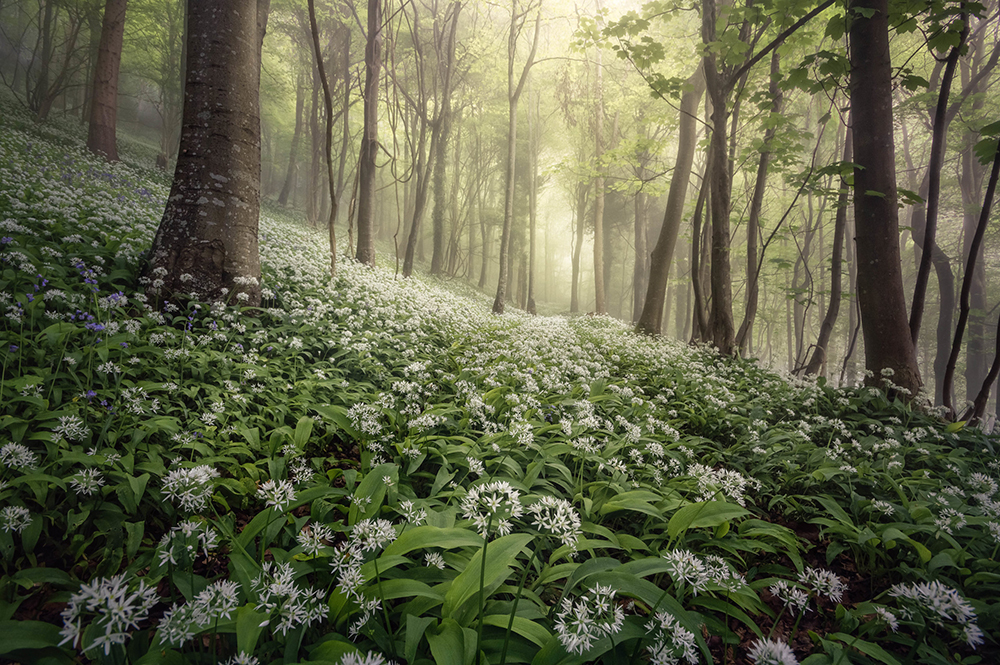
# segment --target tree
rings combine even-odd
[[[380,76],[382,53],[382,0],[368,0],[367,39],[365,54],[365,68],[366,72],[363,93],[364,108],[363,113],[364,125],[359,156],[359,183],[357,213],[358,242],[356,256],[359,262],[373,266],[375,261],[374,236],[374,200],[376,188],[376,157],[378,149],[378,84]]]
[[[505,177],[505,192],[504,213],[499,257],[500,271],[497,290],[492,310],[496,314],[503,314],[508,284],[510,241],[514,202],[518,104],[528,75],[533,64],[539,40],[541,1],[537,5],[539,14],[535,20],[535,29],[527,59],[519,76],[515,81],[514,71],[517,41],[528,15],[535,7],[534,3],[529,3],[524,10],[519,12],[517,2],[512,2],[510,25],[508,35],[508,66],[507,89],[508,112],[507,153]]]
[[[637,332],[653,335],[661,334],[667,282],[673,254],[680,228],[692,170],[697,139],[697,109],[705,88],[703,68],[700,64],[694,74],[689,78],[681,99],[679,110],[678,144],[675,163],[661,229],[650,258],[649,282],[642,311],[636,326]]]
[[[221,0],[211,3],[189,0],[187,44],[188,61],[180,149],[168,202],[151,248],[146,275],[150,294],[157,299],[186,294],[213,301],[223,301],[230,297],[245,305],[258,306],[260,301],[258,232],[260,184],[260,154],[259,83],[261,46],[266,27],[270,0],[258,0],[248,6],[246,0]]]
[[[331,276],[336,276],[336,239],[335,226],[338,210],[337,189],[332,160],[333,114],[333,102],[329,79],[326,72],[315,13],[315,0],[308,0],[308,6],[309,22],[315,60],[321,84],[323,89],[325,129],[324,160],[327,167],[327,176],[330,198],[330,212],[328,222],[328,227],[330,254],[330,270]]]
[[[118,161],[116,141],[118,82],[124,31],[127,0],[106,0],[101,35],[94,72],[92,100],[90,114],[87,147],[91,152],[100,155],[113,162]]]
[[[900,258],[892,107],[892,89],[888,18],[888,0],[852,0],[849,8],[850,78],[850,98],[853,117],[856,121],[852,127],[855,155],[854,190],[857,254],[857,286],[869,382],[877,385],[891,372],[891,382],[914,395],[922,384],[906,311]]]

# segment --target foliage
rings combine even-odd
[[[1000,626],[1000,505],[996,438],[944,423],[875,389],[842,390],[780,377],[752,363],[720,358],[709,350],[631,334],[607,317],[552,318],[489,314],[489,303],[345,261],[336,282],[328,279],[323,237],[276,213],[261,220],[265,305],[258,309],[200,304],[151,308],[138,275],[168,189],[135,160],[110,166],[20,120],[16,109],[5,108],[0,144],[0,405],[0,618],[4,633],[0,657],[21,662],[74,662],[77,651],[100,662],[424,662],[453,663],[708,662],[730,658],[807,658],[806,663],[956,662],[974,653],[996,655]]]

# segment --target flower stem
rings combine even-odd
[[[500,659],[500,665],[505,665],[511,631],[516,614],[517,608],[526,580],[527,574],[538,555],[540,547],[535,549],[525,566],[520,579],[517,592],[510,615],[506,631]]]

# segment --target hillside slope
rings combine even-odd
[[[710,350],[639,336],[607,317],[556,318],[490,314],[488,300],[345,261],[335,281],[327,277],[325,236],[278,212],[263,215],[260,234],[265,302],[259,310],[194,303],[153,308],[138,272],[163,208],[168,184],[140,151],[124,149],[125,162],[110,166],[84,152],[71,127],[34,127],[5,106],[0,141],[0,293],[0,555],[0,657],[19,662],[75,662],[76,654],[106,662],[402,662],[489,663],[676,662],[951,663],[974,654],[1000,659],[1000,502],[996,437],[946,425],[872,389],[841,390],[780,377],[751,362],[722,359]]]

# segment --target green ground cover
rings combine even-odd
[[[946,423],[873,389],[840,390],[781,377],[752,362],[721,359],[709,350],[632,335],[622,323],[603,317],[492,316],[486,299],[420,278],[406,280],[344,260],[336,280],[326,277],[325,235],[278,211],[266,210],[261,223],[264,305],[251,311],[233,303],[154,306],[139,268],[161,214],[169,183],[141,148],[124,148],[124,161],[111,167],[86,153],[72,126],[35,127],[5,105],[0,141],[0,658],[25,663],[536,663],[975,663],[1000,659],[1000,495],[996,437]]]

